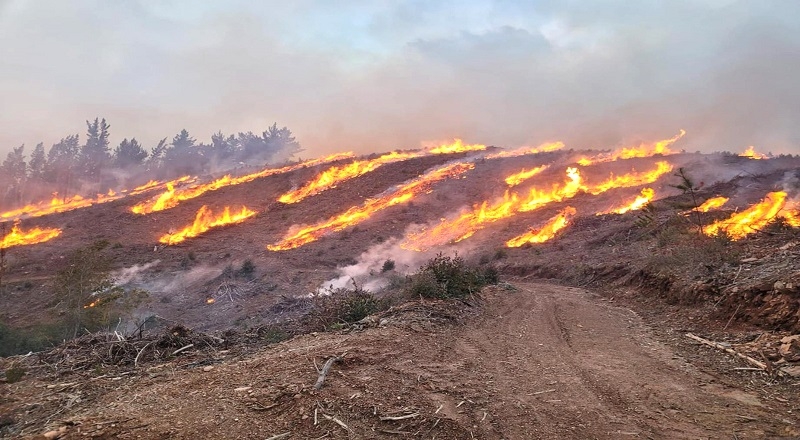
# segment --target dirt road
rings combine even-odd
[[[25,432],[36,433],[68,423],[68,439],[90,434],[102,438],[268,438],[288,432],[284,438],[589,439],[714,439],[797,438],[800,420],[784,407],[722,384],[684,361],[668,347],[657,342],[634,312],[610,305],[585,290],[542,284],[515,284],[517,290],[494,289],[486,293],[480,313],[451,305],[413,305],[385,315],[383,325],[359,331],[299,336],[253,355],[234,356],[222,351],[201,362],[191,356],[124,376],[114,375],[53,391],[32,380],[6,386],[21,400],[72,402],[71,406],[45,424],[33,422]],[[320,391],[311,389],[326,358],[345,353],[344,360],[334,364]],[[28,411],[31,421],[55,409],[45,406]]]
[[[768,421],[776,416],[752,395],[713,384],[715,378],[703,374],[684,362],[668,347],[656,342],[635,314],[628,310],[607,305],[584,290],[539,284],[523,284],[518,292],[494,296],[488,312],[477,327],[465,329],[458,351],[475,360],[473,371],[485,371],[495,382],[487,388],[490,413],[504,415],[497,421],[497,433],[506,438],[772,438],[790,433],[781,422],[776,429]]]

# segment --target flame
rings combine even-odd
[[[729,200],[727,197],[719,196],[718,197],[714,197],[707,200],[700,205],[695,210],[699,212],[708,212],[719,208],[723,206]]]
[[[452,219],[443,219],[433,227],[409,233],[401,244],[401,248],[419,251],[450,242],[458,242],[470,237],[475,233],[490,224],[523,212],[533,211],[549,204],[566,200],[574,197],[581,191],[596,195],[613,188],[620,188],[648,184],[653,182],[673,168],[667,162],[659,162],[655,170],[642,173],[632,173],[612,178],[593,186],[585,185],[579,170],[571,167],[567,169],[567,180],[561,184],[556,183],[547,188],[533,188],[522,194],[506,192],[502,198],[493,202],[485,201]]]
[[[481,151],[487,148],[485,145],[479,144],[465,145],[461,139],[455,138],[452,143],[448,144],[442,144],[433,148],[429,149],[427,152],[430,154],[447,154],[467,152],[477,151]]]
[[[638,196],[631,202],[627,203],[621,207],[617,208],[613,208],[603,212],[599,212],[595,215],[614,214],[623,214],[632,211],[641,209],[643,207],[653,199],[655,195],[655,191],[651,188],[643,188],[639,196]]]
[[[37,217],[55,213],[65,212],[99,203],[104,203],[109,201],[116,200],[119,196],[110,196],[101,194],[93,199],[88,199],[78,195],[63,199],[54,194],[52,199],[48,202],[41,202],[24,206],[20,208],[0,213],[0,218],[6,219],[13,218],[19,218],[24,216],[31,217]]]
[[[196,237],[212,228],[239,223],[257,214],[244,206],[239,213],[232,214],[229,207],[225,207],[223,213],[215,217],[205,204],[198,211],[192,224],[173,234],[166,234],[159,238],[159,242],[168,245],[179,243],[189,238]]]
[[[571,207],[567,207],[560,212],[537,230],[533,229],[526,233],[511,239],[506,242],[506,247],[519,247],[527,243],[542,243],[551,239],[561,230],[568,226],[572,218],[577,212],[575,208]]]
[[[98,299],[97,299],[88,304],[83,306],[84,309],[92,308],[99,304],[100,300]]]
[[[214,298],[208,298],[206,301],[207,304],[212,304],[216,302]]]
[[[441,180],[456,177],[474,168],[474,164],[462,162],[438,167],[418,177],[387,191],[375,198],[366,200],[361,206],[355,206],[340,214],[329,219],[316,224],[302,227],[290,232],[279,242],[273,245],[268,245],[267,249],[277,251],[293,249],[314,241],[329,233],[339,231],[365,221],[375,213],[389,207],[407,202],[419,194],[430,192],[432,184]]]
[[[209,191],[213,191],[225,187],[241,184],[272,175],[290,172],[304,167],[317,165],[347,158],[353,157],[353,153],[340,153],[275,169],[265,169],[258,172],[237,177],[226,175],[208,183],[194,185],[187,188],[176,190],[174,184],[166,184],[166,191],[154,198],[131,207],[131,211],[138,214],[147,214],[172,208],[184,201],[195,198]]]
[[[5,219],[27,217],[38,217],[56,213],[61,213],[117,200],[129,195],[136,195],[161,188],[164,188],[171,184],[174,185],[194,181],[195,177],[185,176],[178,179],[168,182],[151,181],[146,184],[129,191],[124,190],[117,192],[111,189],[105,194],[99,194],[93,198],[86,198],[79,195],[63,198],[58,197],[57,193],[54,193],[51,200],[31,204],[12,210],[6,212],[0,213],[0,219]]]
[[[508,186],[515,186],[525,181],[547,169],[550,165],[544,165],[537,167],[530,170],[523,170],[517,173],[511,175],[505,178],[505,181]]]
[[[17,221],[12,227],[10,232],[0,241],[0,249],[6,249],[15,246],[31,245],[45,242],[59,236],[62,231],[56,228],[35,228],[24,232],[19,226]]]
[[[630,187],[648,184],[654,182],[663,175],[672,171],[673,167],[667,161],[660,161],[656,163],[656,169],[652,171],[643,173],[633,173],[615,177],[613,176],[607,180],[595,186],[588,191],[594,196],[614,188]]]
[[[768,159],[768,155],[761,154],[756,152],[753,146],[749,146],[743,153],[739,154],[740,157],[745,157],[758,160],[763,159]]]
[[[717,221],[703,229],[708,236],[713,236],[723,232],[727,233],[732,239],[737,240],[757,231],[769,223],[772,219],[776,217],[786,204],[787,193],[782,191],[768,193],[764,199],[741,212],[735,214],[727,219]]]
[[[150,181],[145,184],[135,188],[128,192],[129,195],[138,195],[146,192],[165,189],[169,186],[177,186],[194,183],[198,178],[191,176],[184,176],[173,180],[165,182],[153,180]]]
[[[546,152],[551,152],[563,149],[566,145],[562,142],[558,141],[556,142],[548,142],[535,147],[521,147],[514,150],[500,152],[492,154],[486,156],[486,159],[506,158],[527,155],[531,155]]]
[[[397,152],[391,152],[371,160],[358,160],[346,165],[331,167],[319,174],[313,179],[300,188],[288,192],[279,197],[280,202],[288,204],[296,203],[310,196],[315,195],[321,192],[335,187],[341,182],[355,178],[375,170],[385,164],[396,162],[423,156],[422,152],[405,153]]]
[[[669,147],[683,137],[687,133],[681,129],[677,135],[669,139],[662,140],[649,144],[642,143],[638,147],[624,148],[614,151],[610,153],[600,154],[593,157],[585,157],[578,160],[579,164],[585,166],[600,163],[614,161],[620,159],[625,159],[646,157],[650,157],[657,154],[666,155],[676,154],[678,152],[671,151]]]
[[[792,209],[793,210],[788,210],[781,213],[782,218],[783,217],[787,224],[793,227],[800,228],[800,210]]]

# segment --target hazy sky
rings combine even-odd
[[[397,147],[416,147],[426,140],[462,137],[467,141],[511,147],[561,139],[571,147],[608,147],[635,140],[672,137],[681,127],[689,133],[679,146],[692,151],[740,151],[752,143],[758,150],[800,154],[800,1],[665,0],[417,1],[372,1],[46,0],[0,0],[0,154],[24,142],[28,153],[39,140],[49,145],[68,134],[85,132],[84,119],[106,117],[112,125],[112,144],[133,135],[148,146],[185,128],[200,140],[208,140],[212,132],[261,131],[273,122],[290,127],[311,157],[336,150],[383,151]]]

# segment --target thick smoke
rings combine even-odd
[[[687,151],[743,150],[748,145],[776,153],[797,153],[800,140],[800,92],[794,76],[800,69],[800,2],[715,0],[702,2],[622,2],[616,1],[472,2],[236,2],[232,3],[138,2],[31,2],[10,0],[0,4],[0,88],[5,106],[0,106],[0,149],[43,141],[48,145],[67,133],[81,131],[80,121],[100,115],[113,123],[112,144],[134,136],[148,146],[184,127],[203,140],[218,129],[227,133],[245,131],[275,120],[291,128],[311,156],[350,148],[362,153],[419,145],[420,140],[462,136],[468,141],[510,146],[560,139],[570,147],[611,147],[641,139],[665,138],[681,128],[687,130]]]

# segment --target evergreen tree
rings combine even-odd
[[[45,168],[45,181],[54,184],[54,190],[65,195],[70,190],[72,186],[77,186],[77,182],[75,182],[75,176],[79,168],[78,157],[80,150],[78,134],[64,137],[57,143],[52,146],[48,152],[47,161]]]
[[[277,153],[285,154],[290,157],[302,151],[302,149],[290,130],[287,127],[277,128],[277,123],[275,123],[265,131],[262,135],[265,141],[267,151],[272,155],[279,154]]]
[[[269,161],[273,159],[276,155],[281,154],[290,157],[302,150],[299,143],[296,140],[289,129],[285,127],[278,128],[276,123],[275,123],[260,135],[256,135],[251,132],[243,133],[239,133],[238,141],[241,148],[240,160],[250,160]]]
[[[19,184],[25,180],[27,173],[27,167],[24,158],[24,144],[19,147],[13,149],[7,156],[3,163],[1,168],[3,176],[9,179],[13,182]]]
[[[24,144],[10,151],[0,167],[0,174],[2,177],[2,184],[6,187],[3,196],[6,203],[13,204],[20,204],[22,197],[22,190],[26,179],[27,167],[24,158]]]
[[[126,137],[114,150],[113,159],[114,166],[118,168],[125,169],[136,167],[142,165],[148,154],[135,138],[134,138],[129,141]]]
[[[86,121],[87,127],[87,137],[86,142],[82,147],[80,153],[80,161],[82,170],[85,176],[95,180],[99,177],[102,170],[110,163],[111,159],[109,145],[109,126],[105,119],[100,120],[97,118],[92,122]]]
[[[31,155],[28,165],[28,173],[31,180],[36,181],[43,181],[45,176],[47,159],[43,143],[39,142],[34,149]]]
[[[175,136],[172,141],[171,146],[165,150],[163,162],[167,169],[168,175],[175,176],[193,174],[197,174],[203,171],[208,161],[202,154],[202,149],[195,146],[196,140],[190,136],[187,130],[183,129],[180,133]]]
[[[146,161],[147,170],[151,171],[155,171],[161,168],[163,164],[163,162],[167,147],[166,138],[162,138],[159,142],[151,151]]]
[[[220,160],[225,160],[233,156],[237,153],[239,145],[238,139],[233,135],[225,136],[220,130],[218,132],[212,135],[210,149],[213,156]]]

